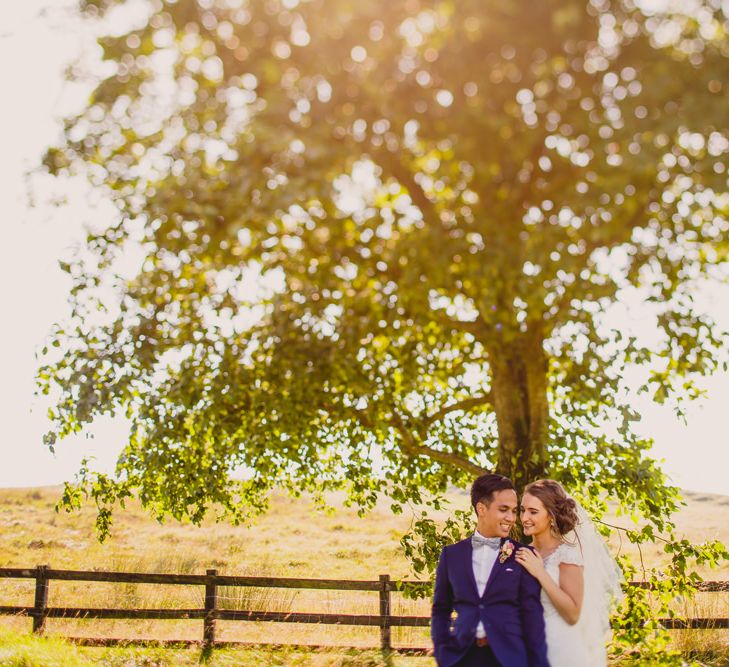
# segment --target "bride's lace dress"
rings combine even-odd
[[[600,663],[595,663],[594,651],[591,652],[585,641],[585,638],[579,624],[569,625],[560,615],[545,592],[541,592],[541,600],[544,610],[545,627],[548,661],[551,667],[600,667]],[[584,562],[579,546],[563,543],[553,552],[544,559],[545,569],[555,582],[559,584],[560,564],[565,563],[583,566]]]

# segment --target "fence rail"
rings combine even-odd
[[[104,638],[68,638],[75,643],[96,646],[123,644],[173,646],[201,645],[205,649],[245,645],[275,647],[282,644],[220,641],[216,639],[216,621],[222,620],[362,626],[380,628],[380,650],[424,655],[429,649],[414,647],[392,647],[391,627],[429,627],[430,617],[392,615],[391,596],[393,592],[400,592],[403,586],[426,586],[421,582],[393,581],[388,574],[379,575],[379,581],[237,576],[219,575],[215,569],[208,569],[205,575],[193,575],[71,570],[56,570],[47,565],[40,565],[34,568],[0,568],[0,578],[35,579],[34,606],[12,605],[0,606],[0,615],[26,616],[32,618],[34,633],[43,634],[47,618],[84,619],[173,619],[180,620],[203,619],[202,640],[131,640]],[[87,607],[48,607],[49,584],[51,580],[199,586],[205,586],[204,607],[187,609],[130,609]],[[218,605],[218,589],[222,586],[378,592],[380,613],[372,615],[258,611],[221,609]],[[680,619],[671,618],[659,620],[666,629],[729,629],[729,618],[702,618]],[[698,592],[729,592],[729,581],[700,582],[696,587]],[[634,586],[648,587],[645,582],[630,582]]]

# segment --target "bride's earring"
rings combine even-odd
[[[550,532],[551,532],[553,536],[558,537],[560,536],[558,531],[556,529],[553,520],[550,520]]]

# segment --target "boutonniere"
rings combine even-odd
[[[513,554],[514,550],[514,544],[508,540],[501,545],[499,552],[499,562],[502,564]]]

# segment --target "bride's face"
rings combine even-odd
[[[541,500],[527,493],[523,496],[520,509],[520,517],[525,535],[533,536],[541,534],[550,530],[550,517]]]

